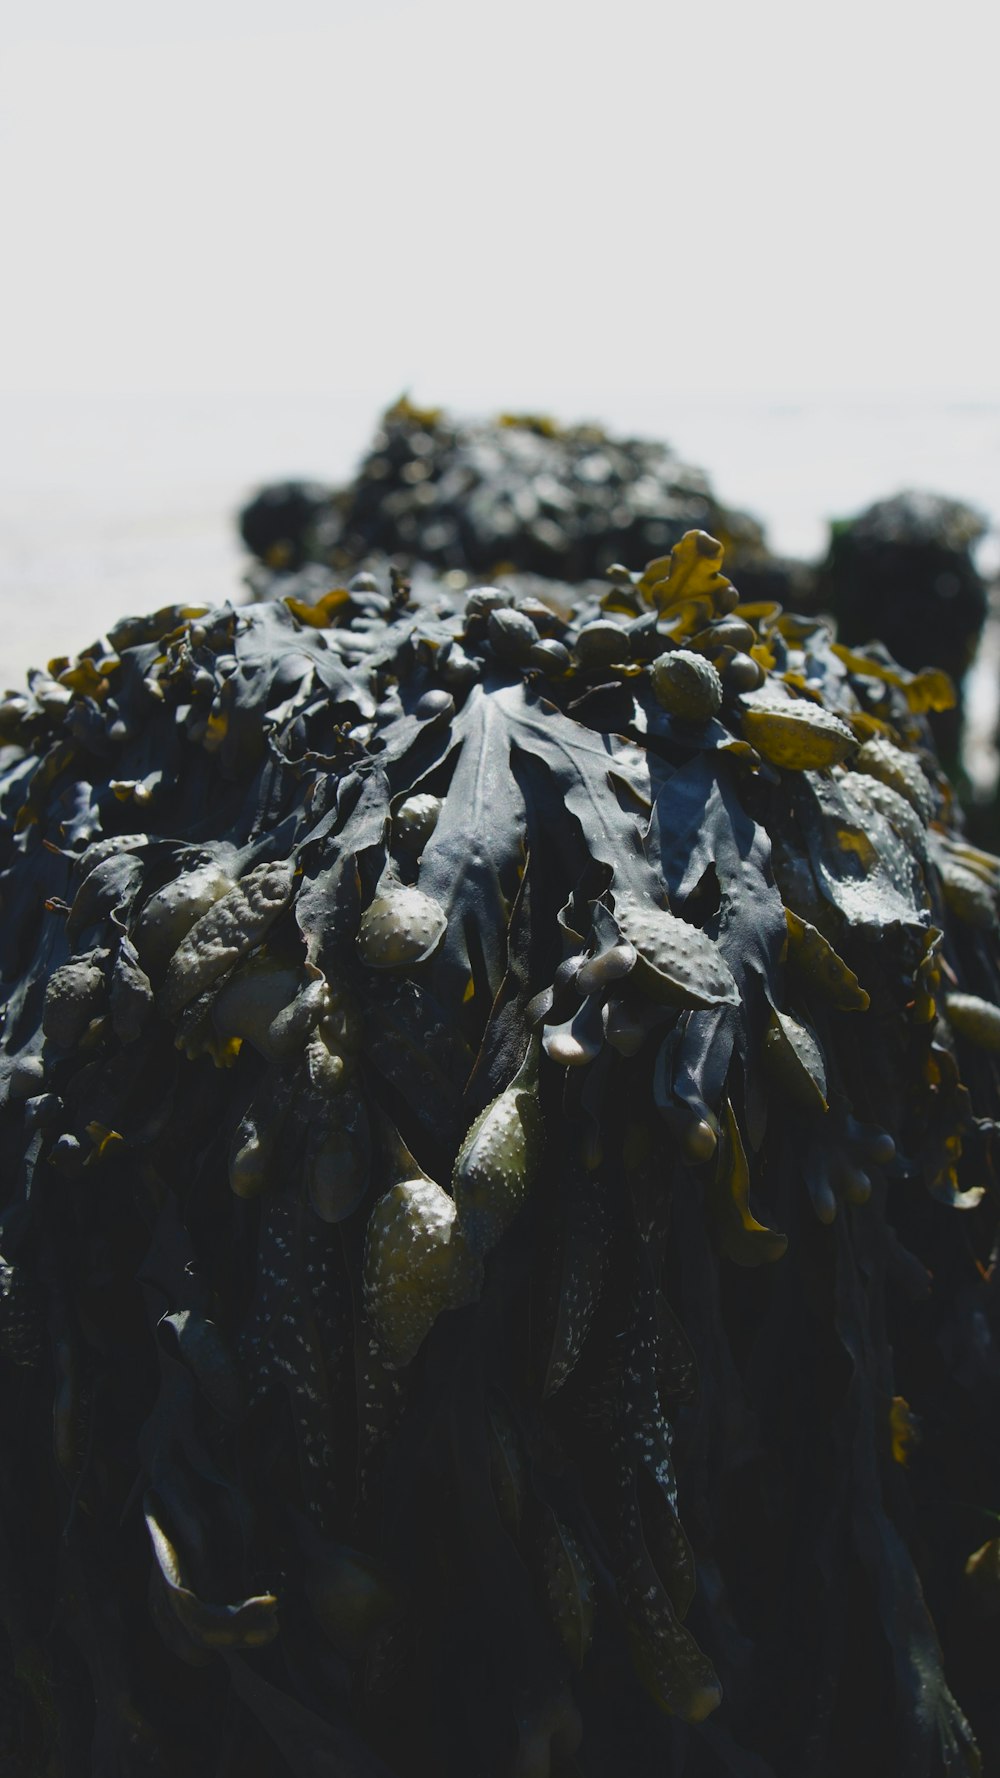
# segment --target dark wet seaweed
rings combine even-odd
[[[738,600],[711,539],[692,531],[645,570],[546,605],[537,587],[464,591],[431,575],[326,589],[323,598],[128,619],[76,661],[55,662],[0,709],[4,1016],[1,1050],[0,1595],[6,1641],[0,1752],[12,1774],[351,1774],[350,1778],[685,1774],[833,1778],[847,1767],[972,1775],[998,1749],[988,1553],[963,1573],[1000,1503],[995,1314],[998,861],[965,845],[925,725],[948,688],[834,644],[824,624]],[[676,708],[660,660],[683,648],[715,663],[722,702]]]

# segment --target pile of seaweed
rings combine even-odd
[[[240,537],[254,559],[246,576],[255,598],[295,596],[310,603],[329,589],[332,574],[342,578],[363,566],[384,572],[390,562],[408,572],[433,564],[465,587],[478,578],[504,584],[512,571],[576,587],[603,576],[615,562],[642,562],[666,553],[690,528],[704,528],[721,541],[745,601],[776,600],[801,612],[833,614],[841,640],[852,644],[878,637],[900,664],[914,671],[931,661],[951,675],[959,694],[951,710],[930,712],[933,745],[964,802],[967,826],[985,846],[997,845],[997,812],[973,799],[961,763],[962,682],[975,654],[987,611],[987,589],[974,556],[988,529],[982,515],[960,501],[910,490],[831,525],[829,550],[821,563],[776,556],[758,519],[722,504],[706,475],[660,441],[615,436],[595,423],[564,425],[547,416],[508,414],[472,423],[403,398],[387,408],[351,482],[339,488],[299,480],[262,486],[240,512]]]
[[[278,590],[270,578],[318,566],[342,571],[377,556],[486,578],[509,569],[575,584],[603,576],[614,562],[642,562],[665,553],[691,528],[705,528],[725,544],[730,564],[747,576],[781,575],[782,567],[769,552],[762,526],[752,515],[723,506],[704,471],[685,463],[662,441],[616,437],[595,423],[564,425],[544,415],[504,414],[494,421],[469,422],[436,408],[419,407],[404,396],[386,410],[350,484],[332,490],[315,483],[279,483],[262,488],[240,513],[242,541],[267,571],[254,576],[259,591]]]
[[[613,566],[603,589],[457,588],[453,577],[360,574],[311,605],[298,598],[128,620],[0,705],[3,983],[0,1252],[0,1598],[5,1636],[0,1751],[15,1778],[187,1773],[193,1778],[547,1778],[837,1778],[846,1769],[973,1775],[1000,1749],[996,1686],[1000,1472],[996,1285],[1000,862],[963,841],[925,720],[951,700],[947,680],[835,642],[824,623],[739,597],[713,539],[694,529],[640,571]]]

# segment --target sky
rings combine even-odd
[[[596,413],[612,399],[664,393],[794,396],[814,391],[981,400],[998,398],[995,59],[989,7],[967,0],[936,9],[892,0],[846,0],[821,8],[784,0],[690,5],[509,0],[497,8],[444,1],[182,0],[136,7],[133,0],[34,0],[1,23],[0,184],[6,251],[0,294],[0,393],[348,394],[374,411],[401,388],[460,407],[545,406]]]

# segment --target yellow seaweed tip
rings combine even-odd
[[[802,770],[820,770],[839,763],[857,744],[849,727],[839,718],[819,705],[790,702],[782,705],[750,704],[744,709],[742,723],[744,737],[770,763],[783,769]]]

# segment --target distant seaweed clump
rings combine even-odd
[[[1000,861],[964,843],[925,722],[953,696],[944,675],[836,643],[825,623],[740,597],[716,540],[694,527],[639,569],[613,564],[602,587],[459,586],[451,573],[344,577],[313,603],[301,597],[131,619],[0,706],[3,929],[0,1281],[5,1769],[22,1778],[79,1773],[482,1778],[808,1778],[851,1769],[969,1776],[995,1753],[1000,1467],[996,1285]]]
[[[387,409],[351,483],[328,491],[316,483],[284,483],[263,488],[240,514],[241,533],[246,546],[271,573],[293,573],[314,564],[344,570],[373,555],[484,578],[510,569],[576,584],[602,576],[615,561],[640,562],[666,553],[689,528],[704,528],[721,540],[744,575],[774,568],[761,525],[750,515],[726,508],[712,490],[709,478],[660,441],[615,437],[595,423],[564,425],[545,415],[506,414],[493,421],[468,422],[402,398]],[[257,585],[267,587],[267,575],[257,575]]]

